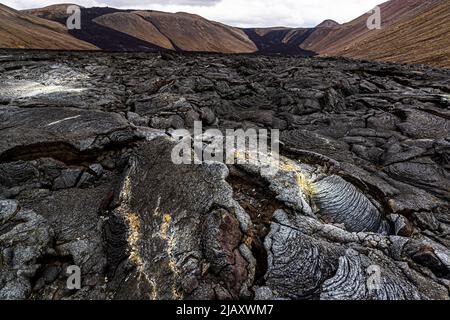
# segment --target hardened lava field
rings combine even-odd
[[[278,56],[199,54],[92,53],[1,50],[0,56],[0,298],[26,299],[449,299],[450,271],[450,70],[335,58],[309,58]],[[170,160],[174,143],[169,134],[174,129],[191,128],[199,120],[205,128],[232,129],[280,129],[281,157],[277,174],[269,176],[256,166],[207,163],[199,165],[176,165]],[[66,268],[71,265],[80,266],[81,290],[68,290]]]

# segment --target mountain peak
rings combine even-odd
[[[340,25],[339,23],[335,21],[330,19],[326,19],[318,25],[317,24],[316,28],[329,28],[336,27]]]

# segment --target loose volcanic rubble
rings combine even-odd
[[[0,299],[450,299],[450,70],[342,59],[243,55],[108,53],[76,53],[33,51],[1,51],[0,64]],[[216,162],[176,165],[170,157],[176,143],[170,135],[173,129],[192,128],[195,121],[202,121],[204,128],[231,129],[280,129],[281,150],[278,172],[271,176],[256,164],[229,165]],[[75,265],[81,268],[81,290],[67,288],[67,267]]]

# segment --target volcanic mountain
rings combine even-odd
[[[300,44],[300,48],[317,52],[322,55],[338,56],[345,56],[366,59],[413,63],[425,63],[450,67],[450,40],[448,36],[450,29],[450,0],[407,0],[391,0],[380,5],[382,30],[368,30],[366,23],[371,13],[367,13],[343,25],[323,28],[316,28],[306,40]]]
[[[364,59],[411,63],[421,63],[450,68],[450,41],[448,35],[450,31],[450,0],[390,0],[380,5],[381,19],[381,29],[370,30],[366,23],[372,12],[367,13],[347,23],[340,24],[332,20],[326,20],[312,28],[288,28],[284,27],[240,29],[205,19],[197,15],[182,12],[170,13],[148,10],[122,10],[111,8],[81,8],[82,30],[66,30],[65,23],[68,16],[66,12],[68,4],[51,6],[19,12],[4,6],[0,6],[1,22],[3,36],[0,41],[0,47],[13,48],[99,49],[111,51],[155,51],[168,50],[188,52],[251,53],[273,54],[343,56]]]
[[[326,28],[317,28],[306,41],[301,44],[301,47],[318,52],[322,54],[331,54],[339,52],[345,48],[366,39],[371,36],[379,32],[379,30],[370,30],[367,26],[367,21],[372,13],[368,12],[347,23],[337,26],[333,26]],[[429,10],[438,3],[449,2],[446,0],[429,0],[425,1],[421,0],[391,0],[384,3],[379,6],[381,15],[381,24],[382,30],[390,29],[397,23],[413,19],[418,15],[425,11]]]
[[[348,42],[347,45],[333,48],[328,48],[322,52],[331,55],[337,55],[374,60],[380,60],[397,62],[430,64],[443,67],[450,67],[450,1],[445,0],[443,1],[414,1],[421,4],[413,11],[416,13],[406,15],[402,18],[394,21],[388,26],[374,32],[367,33],[363,38],[358,41]]]
[[[95,45],[83,41],[71,36],[68,32],[65,26],[55,22],[17,11],[1,4],[0,5],[0,47],[9,48],[25,48],[48,49],[66,49],[70,50],[97,49]]]
[[[314,28],[286,28],[244,29],[250,37],[257,45],[260,51],[266,53],[280,52],[293,54],[301,52],[315,52],[321,55],[336,56],[345,56],[366,59],[413,63],[425,63],[446,67],[450,67],[450,39],[448,35],[450,31],[450,1],[446,0],[391,0],[380,5],[381,19],[381,30],[370,30],[367,26],[367,21],[372,13],[367,13],[347,23],[341,25],[331,20],[326,20]]]
[[[169,13],[154,11],[144,11],[122,10],[110,8],[81,8],[82,30],[70,30],[71,34],[75,37],[92,43],[104,50],[127,50],[134,51],[138,50],[151,51],[163,49],[186,51],[216,52],[225,53],[251,53],[257,51],[257,47],[241,29],[228,26],[220,23],[207,20],[197,15],[185,13]],[[30,10],[25,12],[44,18],[64,23],[69,15],[60,11],[60,5]]]

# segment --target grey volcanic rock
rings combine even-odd
[[[422,298],[415,287],[403,279],[399,274],[402,271],[395,265],[389,265],[389,268],[381,269],[363,256],[349,248],[345,254],[339,258],[339,267],[334,277],[327,280],[323,283],[323,290],[321,294],[321,299],[342,300],[365,300],[369,299],[382,300],[416,300]],[[379,280],[371,279],[372,275],[378,272],[383,275]]]
[[[444,69],[329,58],[238,56],[195,54],[183,55],[82,53],[6,51],[0,54],[0,273],[0,298],[14,299],[449,299],[450,279],[450,155],[449,116],[450,72]],[[210,129],[280,129],[280,163],[272,162],[269,167],[254,163],[231,165],[215,162],[175,165],[170,158],[176,141],[170,136],[174,129],[191,129],[195,120]],[[81,267],[81,289],[67,289],[68,266]]]
[[[131,142],[137,138],[126,119],[117,114],[98,111],[87,111],[68,108],[34,108],[2,107],[0,111],[1,129],[5,136],[0,147],[0,159],[13,159],[21,156],[21,149],[26,148],[35,149],[37,153],[57,153],[66,149],[68,153],[77,153],[95,150],[113,144],[122,144]],[[29,155],[30,151],[25,151]]]
[[[357,232],[363,231],[376,232],[380,232],[387,231],[387,225],[383,220],[381,214],[375,206],[360,192],[351,184],[347,182],[338,176],[333,175],[325,178],[318,182],[316,188],[315,199],[322,215],[327,218],[337,223],[343,223],[347,230]]]
[[[127,227],[127,248],[123,254],[127,258],[125,262],[131,266],[119,265],[114,277],[127,280],[125,285],[115,288],[116,292],[113,296],[119,298],[190,299],[194,298],[203,299],[248,297],[254,266],[250,251],[246,245],[243,231],[248,230],[250,221],[244,211],[232,197],[232,189],[224,180],[228,173],[227,167],[222,164],[215,164],[198,166],[173,164],[170,158],[171,150],[175,144],[164,138],[157,138],[142,147],[135,157],[131,159],[120,190],[119,206],[113,212],[116,221],[122,220]],[[115,251],[125,247],[112,247],[110,254],[118,255]]]
[[[289,224],[288,220],[285,216],[285,212],[281,211],[275,213],[275,220],[272,224],[270,232],[267,236],[265,242],[265,247],[268,253],[268,268],[266,276],[266,283],[276,295],[285,298],[297,299],[312,298],[318,295],[321,284],[332,276],[335,271],[336,259],[338,259],[340,254],[340,248],[329,244],[323,241],[314,239],[309,236],[304,234],[294,226]]]
[[[0,277],[0,299],[24,299],[30,296],[32,290],[31,281],[39,269],[39,259],[43,258],[47,252],[53,237],[53,232],[48,222],[41,216],[30,210],[20,208],[15,200],[0,200],[0,220],[2,233],[0,237],[1,249],[1,261],[2,271]]]

